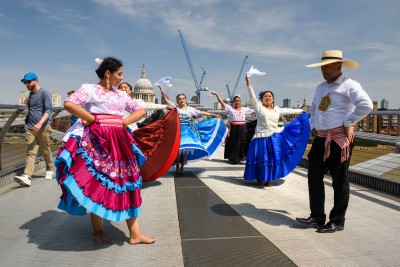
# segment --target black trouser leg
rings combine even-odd
[[[344,224],[346,211],[348,206],[350,193],[349,185],[348,172],[349,165],[350,161],[350,157],[342,163],[340,163],[341,155],[341,149],[336,143],[332,142],[331,147],[331,152],[328,163],[331,176],[332,176],[332,184],[334,192],[334,205],[330,213],[329,217],[331,221],[342,223]],[[353,148],[353,143],[350,146],[350,156]]]
[[[311,149],[308,155],[308,178],[309,198],[310,208],[312,217],[316,217],[325,220],[326,217],[324,209],[325,194],[324,187],[323,179],[327,169],[326,163],[323,160],[324,150],[325,152],[324,145],[325,139],[323,138],[316,137],[313,141]]]

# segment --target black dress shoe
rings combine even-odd
[[[303,224],[308,226],[309,227],[317,228],[322,227],[324,226],[325,220],[318,218],[310,216],[311,217],[305,218],[296,218],[297,221]]]
[[[317,232],[322,233],[333,233],[337,231],[342,231],[344,228],[343,224],[339,224],[331,221],[330,220],[327,224],[317,229]]]

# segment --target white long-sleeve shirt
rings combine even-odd
[[[256,113],[257,123],[254,136],[253,138],[261,138],[270,136],[277,132],[281,132],[285,127],[278,127],[279,119],[281,115],[292,114],[299,114],[303,112],[303,109],[298,109],[280,108],[275,105],[273,109],[269,109],[263,106],[261,102],[257,99],[254,93],[252,86],[250,85],[248,89],[250,96],[250,103]]]
[[[330,84],[326,82],[326,81],[317,86],[312,103],[311,108],[310,125],[312,130],[314,128],[317,130],[327,130],[342,126],[348,127],[353,125],[362,119],[372,110],[373,106],[372,102],[370,98],[358,82],[341,75],[334,83]],[[331,102],[326,111],[321,110],[318,108],[323,97],[329,95]]]

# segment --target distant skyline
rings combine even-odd
[[[190,97],[195,95],[195,87],[178,34],[178,29],[182,30],[197,78],[201,78],[203,67],[207,73],[203,85],[218,92],[223,98],[227,97],[226,83],[232,89],[239,73],[244,57],[249,56],[239,81],[237,91],[245,102],[249,100],[243,75],[252,65],[268,75],[252,77],[252,82],[256,92],[267,89],[274,91],[276,104],[282,106],[284,98],[290,98],[292,107],[302,103],[304,96],[310,105],[316,86],[323,81],[319,68],[305,68],[307,64],[319,62],[323,50],[337,49],[342,50],[345,58],[356,60],[360,65],[358,71],[343,69],[344,75],[360,82],[373,101],[377,101],[380,108],[382,98],[388,100],[390,109],[400,109],[399,85],[400,81],[400,24],[399,19],[400,1],[345,0],[329,1],[304,0],[271,1],[257,0],[253,1],[225,0],[182,1],[162,0],[89,0],[85,1],[47,0],[2,0],[0,7],[0,50],[2,62],[0,66],[1,92],[0,104],[17,104],[19,92],[27,89],[20,81],[24,74],[31,71],[38,74],[40,85],[52,91],[58,91],[64,101],[68,91],[77,89],[84,83],[96,83],[98,79],[94,71],[98,66],[93,59],[115,56],[124,62],[124,80],[134,85],[140,77],[143,63],[146,69],[148,79],[153,83],[162,77],[169,76],[173,78],[169,94],[172,99],[182,91]],[[217,98],[208,96],[208,92],[201,92],[201,104],[212,107]],[[158,99],[160,94],[157,87],[153,87]]]

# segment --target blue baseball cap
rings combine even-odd
[[[28,72],[30,73],[26,73],[21,81],[22,82],[33,80],[38,80],[38,76],[34,73],[32,72]]]

